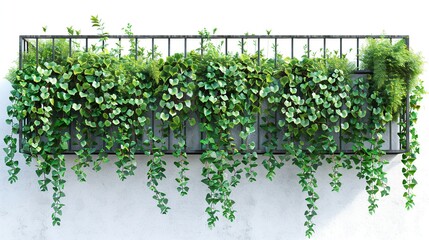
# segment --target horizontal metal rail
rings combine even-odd
[[[369,38],[404,39],[409,38],[409,35],[260,35],[247,34],[243,35],[210,35],[209,38],[212,39],[223,39],[227,38],[232,39],[254,39],[258,38],[263,39],[289,39],[293,38],[298,39],[324,39],[322,38],[331,39],[355,39],[359,38],[362,39]],[[116,39],[135,39],[133,38],[150,39],[154,38],[157,39],[185,39],[183,38],[192,39],[196,39],[207,38],[202,35],[20,35],[20,38],[27,39],[27,38],[36,39],[36,38],[43,39],[50,39],[54,38],[59,39],[69,39],[67,38],[76,39],[98,39],[104,37]]]

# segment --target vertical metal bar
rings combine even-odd
[[[228,55],[228,38],[225,38],[225,55]]]
[[[187,37],[185,37],[184,40],[184,56],[186,59],[187,55]]]
[[[310,38],[307,38],[307,57],[310,58]]]
[[[389,124],[389,149],[391,152],[392,148],[392,121],[390,121]]]
[[[155,46],[154,42],[154,38],[152,38],[151,47],[152,47],[151,51],[152,51],[151,55],[152,53],[152,59],[154,59],[154,52],[155,54],[154,50],[155,52],[154,46]]]
[[[204,52],[204,40],[202,36],[201,38],[200,44],[201,52],[201,56],[203,56]]]
[[[73,135],[71,134],[72,132],[72,124],[68,124],[68,131],[70,134],[70,138],[68,142],[68,147],[67,151],[70,151],[71,153],[72,147],[72,143]]]
[[[184,154],[188,153],[187,152],[188,145],[187,144],[187,140],[186,142],[187,138],[187,122],[182,123],[184,124],[183,134],[185,142],[185,144],[184,148],[185,152]]]
[[[326,58],[326,38],[323,38],[323,58]]]
[[[119,58],[121,58],[121,49],[122,47],[121,42],[121,38],[120,37],[118,38],[119,44],[119,54],[118,52]]]
[[[138,58],[138,38],[135,38],[135,60],[139,59]]]
[[[170,52],[171,48],[171,40],[172,39],[168,38],[168,56],[172,55],[171,54],[171,50]]]
[[[52,61],[55,61],[55,38],[52,38]]]
[[[244,38],[241,38],[241,54],[244,54]]]
[[[260,38],[258,38],[257,41],[257,60],[259,66],[260,64]]]
[[[261,136],[260,132],[261,127],[260,120],[260,115],[261,115],[258,111],[257,116],[257,128],[258,130],[256,135],[257,137],[257,149],[255,150],[259,150],[261,146],[262,150],[264,147],[262,143],[261,142]],[[261,103],[259,103],[260,107],[260,111],[262,112],[262,108]]]
[[[277,38],[275,38],[274,41],[274,66],[277,67]]]
[[[410,110],[410,95],[409,91],[407,91],[406,100],[406,110],[405,114],[406,120],[406,151],[408,152],[410,149]],[[409,37],[408,36],[404,38],[404,41],[408,49],[409,49],[410,45]],[[407,86],[409,83],[409,79],[405,79],[407,80]]]
[[[155,133],[155,122],[154,124],[155,118],[155,111],[153,110],[151,110],[151,127],[152,131],[153,135],[152,133],[153,136],[151,140],[152,142],[152,149],[149,150],[151,150],[151,154],[153,154],[153,148],[155,148],[155,139],[154,141]]]
[[[171,129],[168,125],[168,129],[167,142],[167,149],[168,151],[172,151],[171,142],[171,136],[173,133],[172,134]]]
[[[36,51],[35,49],[36,53],[36,66],[40,65],[39,64],[39,40],[36,36]]]
[[[291,58],[294,58],[294,39],[292,36],[291,41]]]
[[[359,50],[360,46],[359,42],[359,38],[357,38],[357,47],[356,45],[357,53],[357,60],[356,67],[357,65],[357,70],[359,70],[359,57],[360,53]]]
[[[19,55],[19,69],[22,69],[23,61],[23,39],[20,35],[19,40],[19,53],[18,51]],[[25,46],[24,47],[25,49]]]
[[[275,114],[274,119],[274,123],[276,126],[277,128],[278,124],[278,111],[276,111]],[[279,134],[278,132],[277,132],[275,137],[276,139],[277,140],[278,140]],[[277,143],[277,148],[278,146],[278,141]]]
[[[23,125],[23,121],[25,120],[19,120],[19,140],[18,138],[19,149],[22,149],[23,147],[23,135],[22,131],[24,123]]]
[[[241,148],[241,144],[242,146],[245,142],[245,141],[244,139],[240,137],[240,147],[238,148],[241,155],[242,154],[243,154],[247,151],[242,151]],[[242,123],[241,125],[240,123],[240,133],[242,132],[244,128]],[[247,137],[248,139],[248,136]]]
[[[105,45],[105,41],[103,39],[102,44],[102,48],[104,51]]]
[[[404,120],[404,109],[402,109],[402,111],[399,116],[398,126],[399,130],[399,132],[402,132],[403,130],[402,126],[401,125],[401,124]],[[399,141],[399,150],[402,150],[403,148],[402,141]]]
[[[71,57],[72,53],[72,40],[73,39],[69,38],[69,57]]]
[[[85,52],[88,52],[88,47],[89,43],[88,42],[88,38],[85,38]]]
[[[410,149],[410,115],[410,102],[409,91],[407,92],[406,103],[406,111],[405,115],[406,121],[406,149],[404,149],[408,152]]]
[[[22,37],[20,35],[19,40],[19,61],[19,69],[21,70],[23,66],[22,67],[23,63],[23,41],[24,41]],[[23,138],[22,133],[23,124],[22,121],[24,120],[20,120],[19,123],[19,134],[18,139],[19,143],[19,149],[22,149],[22,142]]]
[[[204,124],[205,123],[205,119],[204,119],[196,114],[196,117],[198,117],[200,122],[200,124]],[[204,136],[204,135],[203,131],[200,131],[200,140],[203,140]],[[199,147],[200,145],[200,150],[203,150],[204,148],[204,144],[200,141]]]
[[[340,126],[339,137],[339,150],[342,151],[342,118],[340,118],[339,121]],[[342,38],[340,38],[340,57],[341,59],[343,55],[342,52]]]

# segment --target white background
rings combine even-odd
[[[168,215],[160,215],[146,184],[144,157],[136,176],[122,183],[117,179],[113,164],[105,165],[102,172],[94,174],[89,170],[88,183],[78,183],[71,171],[67,173],[67,181],[64,214],[61,227],[52,227],[50,216],[51,193],[39,193],[34,168],[23,165],[17,184],[11,185],[7,182],[7,169],[0,165],[0,239],[166,239],[304,239],[304,226],[305,194],[301,193],[295,168],[289,165],[280,171],[272,183],[265,179],[261,168],[257,183],[248,184],[245,180],[233,193],[238,212],[236,222],[230,223],[222,218],[215,229],[208,230],[205,220],[205,187],[200,181],[200,164],[197,157],[193,157],[191,167],[190,196],[180,198],[175,190],[175,168],[169,163],[168,178],[160,187],[169,194],[171,210]],[[318,0],[295,1],[223,1],[131,1],[127,0],[115,1],[0,1],[0,76],[4,76],[17,56],[19,34],[42,34],[42,26],[47,25],[49,34],[66,34],[66,26],[73,26],[84,34],[96,34],[91,28],[90,16],[98,14],[106,23],[107,31],[112,34],[122,34],[121,30],[128,22],[133,23],[135,34],[195,34],[204,27],[211,29],[217,26],[219,34],[242,34],[246,32],[264,35],[266,29],[271,29],[273,34],[410,34],[412,49],[420,52],[428,59],[429,54],[427,24],[429,20],[425,1],[343,1]],[[421,110],[419,129],[422,146],[422,151],[417,163],[418,171],[416,175],[419,184],[416,188],[416,207],[410,211],[405,211],[402,196],[400,157],[393,158],[387,169],[392,190],[391,195],[381,200],[376,215],[368,215],[364,182],[356,178],[354,170],[344,172],[342,191],[338,194],[330,191],[328,174],[331,166],[323,166],[318,172],[320,200],[318,201],[319,215],[315,218],[316,232],[313,239],[418,239],[428,239],[427,229],[429,193],[429,166],[428,133],[426,124],[429,119],[427,98]],[[11,130],[4,123],[10,85],[5,79],[0,78],[0,137]],[[422,78],[427,80],[428,65]],[[67,164],[72,166],[72,158]],[[5,157],[2,151],[0,157]]]

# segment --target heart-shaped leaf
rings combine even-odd
[[[167,121],[169,118],[170,117],[169,114],[162,112],[160,114],[160,119],[164,121]]]
[[[171,78],[170,77],[169,82],[172,86],[175,86],[179,84],[179,79],[177,78]]]
[[[72,106],[72,108],[76,111],[80,110],[82,105],[80,104],[73,103]]]

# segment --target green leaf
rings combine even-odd
[[[337,109],[336,112],[341,118],[345,118],[349,115],[348,114],[347,110],[343,110]]]
[[[306,119],[302,119],[301,122],[302,127],[304,127],[304,128],[308,126],[309,125],[309,121]]]
[[[95,98],[96,103],[99,104],[103,103],[104,99],[102,96],[100,97]]]
[[[340,133],[340,127],[338,126],[334,126],[334,132],[338,133],[339,131]]]
[[[204,111],[204,116],[206,116],[206,117],[211,115],[211,110],[210,110],[206,108],[204,108],[203,113]]]
[[[61,83],[59,84],[60,88],[61,88],[66,91],[68,90],[68,83]]]
[[[162,97],[163,100],[166,101],[170,100],[171,96],[165,93],[164,93]]]
[[[172,95],[176,95],[178,92],[178,88],[176,87],[172,87],[174,88],[169,88],[168,91],[169,94]]]
[[[178,100],[179,99],[182,99],[183,97],[183,92],[177,92],[176,96]]]
[[[176,117],[172,117],[174,118],[172,119],[174,124],[177,126],[180,126],[181,125],[181,121],[179,116],[174,116]]]
[[[96,88],[100,87],[100,82],[94,81],[93,80],[92,85],[95,89]]]
[[[191,101],[189,100],[185,100],[185,103],[186,107],[190,108],[191,106]]]
[[[82,105],[80,104],[73,103],[72,106],[72,108],[76,111],[80,110]]]
[[[196,123],[196,122],[195,118],[191,118],[187,121],[189,121],[190,126],[194,126]]]
[[[209,155],[210,157],[216,159],[217,157],[217,156],[216,152],[212,151],[211,151]]]
[[[161,112],[160,115],[161,120],[166,121],[168,120],[170,116],[169,115],[168,113]]]
[[[332,115],[330,118],[330,121],[334,123],[336,123],[339,119],[339,117],[337,116]]]
[[[179,79],[175,78],[173,78],[175,79],[171,78],[170,77],[169,82],[172,86],[174,86],[178,85],[179,81]]]
[[[63,79],[66,80],[70,79],[73,73],[71,72],[67,73],[64,73],[62,76]]]
[[[183,108],[183,103],[179,103],[175,105],[175,107],[177,111],[181,111]]]
[[[309,115],[308,117],[311,122],[314,122],[317,118],[317,116],[315,115]]]

